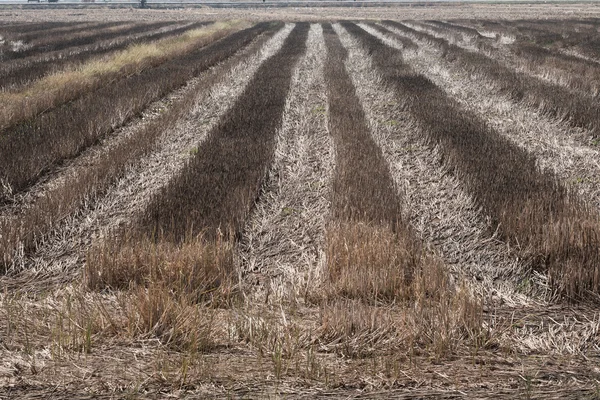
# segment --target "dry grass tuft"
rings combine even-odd
[[[413,282],[411,290],[414,297],[401,305],[375,306],[359,300],[333,299],[321,307],[320,327],[316,335],[324,351],[335,352],[351,358],[360,358],[401,353],[409,355],[428,355],[436,359],[446,358],[465,353],[466,348],[472,354],[480,349],[492,347],[496,344],[492,332],[484,325],[482,303],[474,299],[472,293],[465,287],[446,287],[435,293],[426,290],[433,282],[444,282],[443,276],[448,276],[442,268],[437,268],[435,279],[428,279],[421,273]]]
[[[424,253],[414,242],[395,234],[388,229],[360,224],[347,224],[329,228],[327,234],[327,258],[328,298],[330,302],[322,308],[322,327],[321,338],[326,341],[342,343],[338,347],[347,356],[364,356],[372,353],[395,349],[402,349],[410,352],[423,350],[437,357],[446,357],[460,350],[462,344],[474,347],[491,342],[490,334],[484,330],[482,301],[475,298],[468,288],[456,284],[441,261]]]
[[[390,303],[409,300],[414,297],[412,285],[417,271],[423,260],[418,247],[415,242],[405,235],[400,236],[393,233],[390,229],[379,226],[372,226],[362,223],[340,223],[329,227],[327,231],[327,246],[326,250],[327,268],[327,278],[331,281],[335,293],[343,297],[363,300],[367,302],[381,302]]]
[[[112,289],[126,289],[138,286],[147,287],[149,291],[157,291],[159,287],[165,290],[182,295],[186,294],[195,298],[196,302],[208,302],[212,304],[222,304],[231,300],[237,277],[234,273],[233,244],[218,238],[214,241],[208,241],[198,238],[178,244],[163,240],[156,242],[146,238],[126,238],[121,241],[113,240],[93,248],[88,254],[86,266],[86,283],[91,290]]]
[[[321,308],[319,338],[325,351],[331,351],[339,353],[351,358],[364,358],[383,352],[397,352],[402,343],[408,343],[400,327],[403,323],[400,316],[394,314],[393,309],[366,305],[362,301],[350,300],[335,300]]]
[[[3,318],[0,329],[3,333],[3,343],[10,347],[11,351],[24,354],[33,359],[38,358],[50,361],[59,361],[97,352],[108,341],[116,339],[125,343],[155,339],[171,350],[191,352],[205,352],[211,350],[215,345],[219,328],[214,322],[219,311],[196,303],[192,294],[175,292],[159,282],[146,287],[137,287],[130,292],[119,292],[111,294],[98,294],[71,288],[53,294],[32,298],[26,294],[18,293],[0,297],[0,314]]]
[[[85,282],[90,290],[125,290],[124,311],[127,321],[126,329],[130,338],[156,338],[169,347],[178,351],[207,351],[214,347],[216,326],[213,322],[216,312],[215,307],[229,307],[237,296],[237,277],[234,270],[233,243],[220,240],[206,241],[199,237],[176,244],[167,240],[153,240],[143,237],[123,237],[119,240],[115,238],[91,249],[88,254],[85,270]]]
[[[74,354],[88,354],[94,352],[98,340],[105,335],[118,335],[125,327],[123,315],[117,305],[95,294],[85,293],[71,288],[66,290],[60,290],[51,295],[33,296],[26,293],[5,293],[0,296],[0,331],[2,331],[3,343],[15,353],[21,353],[30,357],[49,358],[56,361]]]
[[[195,303],[195,297],[188,294],[175,292],[163,282],[151,283],[147,288],[139,287],[134,291],[129,299],[128,310],[128,328],[132,337],[145,338],[158,338],[164,344],[178,351],[205,352],[214,348],[216,342],[214,322],[216,311]]]

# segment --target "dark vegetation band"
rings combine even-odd
[[[488,126],[477,116],[463,109],[442,90],[424,76],[417,74],[404,62],[400,51],[387,46],[355,24],[347,22],[341,24],[364,44],[383,79],[396,90],[398,100],[422,126],[432,146],[439,146],[446,164],[464,183],[466,188],[503,233],[506,240],[514,245],[523,256],[530,258],[536,268],[549,273],[554,289],[561,294],[573,299],[587,296],[600,291],[600,241],[598,216],[592,212],[575,196],[568,192],[552,173],[540,170],[536,164],[535,158]]]
[[[208,37],[197,49],[142,72],[111,83],[87,94],[75,101],[71,102],[16,126],[0,134],[0,179],[16,193],[28,187],[37,181],[39,177],[62,160],[73,157],[97,142],[107,134],[124,123],[144,109],[147,105],[186,83],[190,79],[226,58],[247,44],[269,27],[269,23],[260,23],[251,28],[231,34],[213,44],[208,44],[229,32],[219,32],[214,36]]]
[[[298,23],[285,41],[282,49],[262,64],[234,105],[221,119],[218,124],[198,147],[197,154],[187,164],[181,174],[167,184],[151,201],[141,222],[143,231],[150,235],[158,235],[168,240],[181,241],[201,233],[209,240],[222,234],[234,238],[240,231],[258,195],[266,173],[272,162],[277,130],[280,126],[286,99],[296,63],[305,50],[309,24]]]
[[[94,57],[99,57],[128,47],[134,44],[146,43],[181,34],[190,29],[194,29],[207,24],[206,21],[169,29],[171,24],[163,24],[158,30],[153,26],[136,33],[130,34],[115,33],[113,37],[87,45],[69,47],[63,50],[51,52],[44,52],[40,54],[5,62],[0,67],[0,87],[13,89],[13,88],[67,67],[72,68],[76,65],[80,65]]]

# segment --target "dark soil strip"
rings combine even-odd
[[[447,164],[462,181],[505,236],[524,256],[532,258],[537,268],[549,273],[551,283],[556,291],[571,298],[578,298],[600,291],[600,239],[598,217],[590,213],[560,185],[554,175],[539,170],[533,157],[489,127],[475,115],[463,110],[439,88],[425,77],[416,74],[403,62],[401,52],[387,46],[353,23],[343,23],[344,27],[362,42],[371,55],[374,63],[384,80],[397,91],[399,100],[427,132],[432,146],[439,146]]]
[[[431,45],[444,49],[448,46],[448,42],[444,39],[441,39],[427,33],[416,30],[396,21],[385,20],[384,24],[392,27],[406,35],[413,36],[419,41],[423,41]],[[403,36],[398,35],[399,38]]]
[[[600,35],[597,22],[590,20],[552,20],[520,21],[505,21],[501,24],[496,22],[484,21],[472,21],[468,21],[469,25],[481,26],[485,29],[516,37],[516,45],[534,45],[546,47],[553,49],[572,49],[583,56],[592,58],[597,60],[600,59]]]
[[[347,58],[347,52],[329,23],[323,26],[328,55],[325,68],[325,78],[328,88],[329,118],[329,130],[333,138],[336,151],[336,164],[333,180],[333,191],[332,206],[334,220],[363,222],[390,227],[394,232],[401,220],[401,204],[387,164],[380,149],[373,140],[361,105],[352,82],[345,68],[344,62]]]
[[[5,59],[18,59],[50,51],[62,50],[74,46],[79,46],[93,43],[102,40],[109,39],[118,35],[123,35],[143,31],[145,24],[138,24],[134,25],[121,23],[111,23],[106,26],[94,27],[90,29],[74,30],[78,33],[72,32],[64,33],[60,35],[52,36],[43,36],[39,39],[30,43],[32,47],[25,50],[5,54]],[[161,25],[159,24],[147,24],[150,25]]]
[[[0,138],[0,179],[13,193],[23,190],[35,182],[40,176],[62,160],[73,157],[140,112],[149,104],[181,86],[198,74],[230,56],[249,43],[258,35],[270,27],[268,23],[260,23],[251,28],[232,34],[221,40],[209,45],[120,81],[115,82],[62,107],[41,115],[6,132]],[[0,200],[8,201],[10,193],[4,192],[4,199],[0,194]]]
[[[327,50],[325,69],[329,109],[328,127],[335,146],[335,166],[332,191],[332,217],[326,231],[326,292],[330,293],[329,298],[334,304],[343,298],[357,300],[372,306],[384,304],[405,305],[412,311],[436,313],[440,305],[456,299],[454,288],[442,263],[429,255],[411,227],[409,221],[402,216],[401,199],[383,152],[373,138],[362,106],[351,78],[346,68],[348,53],[329,23],[323,28]],[[350,314],[354,312],[341,302],[337,310]],[[477,319],[473,319],[473,328],[478,324]],[[425,296],[428,301],[421,301]]]
[[[88,22],[43,22],[39,23],[20,23],[0,26],[0,35],[21,35],[34,32],[45,31],[59,28],[70,27],[76,27],[74,26],[89,24]]]
[[[471,52],[449,43],[445,39],[435,38],[420,31],[417,36],[427,38],[423,40],[434,41],[443,51],[443,56],[446,60],[456,64],[468,72],[477,75],[482,75],[495,84],[499,92],[510,97],[513,101],[520,101],[527,105],[555,118],[566,121],[573,126],[591,130],[596,138],[600,133],[600,109],[596,100],[590,96],[577,94],[565,87],[546,82],[540,79],[512,70],[493,59],[480,53]],[[411,35],[415,35],[415,31],[399,23],[391,21],[385,21],[387,25],[397,28]]]
[[[140,224],[142,231],[149,235],[159,234],[164,238],[176,241],[182,241],[190,236],[203,232],[209,238],[219,237],[219,231],[235,237],[241,230],[258,194],[268,168],[273,160],[276,134],[281,122],[287,95],[296,63],[305,51],[309,24],[299,22],[291,32],[280,51],[262,64],[232,108],[209,134],[208,138],[199,145],[197,154],[186,166],[180,175],[167,184],[151,201]]]
[[[184,117],[194,105],[200,91],[209,90],[221,76],[241,61],[257,52],[280,26],[274,23],[268,31],[252,43],[247,50],[241,50],[236,54],[201,76],[200,80],[183,97],[179,98],[154,120],[138,129],[123,141],[103,152],[96,158],[70,175],[68,181],[45,192],[39,199],[22,210],[16,218],[8,219],[4,222],[0,221],[0,230],[3,234],[0,238],[0,252],[3,256],[4,269],[8,269],[12,262],[12,256],[18,242],[22,244],[25,252],[35,247],[36,241],[62,220],[76,211],[89,201],[100,196],[123,174],[127,167],[153,150],[159,137]]]
[[[369,26],[385,36],[391,36],[397,41],[401,42],[404,50],[418,50],[418,45],[414,41],[406,37],[395,34],[385,27],[372,22],[366,24],[370,25]]]
[[[84,29],[90,29],[114,26],[124,23],[122,22],[103,23],[81,22],[74,23],[60,22],[56,23],[46,22],[48,23],[34,24],[20,24],[0,27],[0,35],[9,42],[12,41],[21,41],[26,44],[31,41],[50,35],[62,36],[63,33],[74,32]]]
[[[471,38],[480,39],[485,39],[476,29],[441,21],[436,21],[428,20],[427,23],[434,25],[440,28],[444,28],[450,31],[455,31],[460,33],[463,35],[463,39]]]
[[[0,68],[0,87],[14,89],[14,86],[22,85],[39,78],[67,67],[73,68],[86,62],[94,57],[99,57],[115,51],[122,50],[133,44],[144,43],[180,34],[190,29],[193,29],[208,23],[201,22],[183,27],[164,31],[136,34],[119,35],[114,38],[90,45],[70,48],[41,56],[35,56],[4,63]],[[148,31],[154,30],[156,26],[149,26]],[[171,24],[162,24],[161,28]]]
[[[92,22],[73,24],[62,24],[53,28],[45,28],[28,32],[19,32],[11,39],[16,40],[20,40],[26,43],[47,42],[53,42],[58,40],[62,40],[69,35],[75,36],[82,33],[89,33],[90,31],[116,27],[123,25],[132,23],[134,21],[113,21],[115,22],[90,23]]]
[[[571,55],[565,54],[536,45],[516,43],[510,47],[511,51],[525,63],[527,69],[533,72],[539,71],[543,73],[545,69],[554,69],[562,72],[567,86],[585,97],[597,97],[600,86],[600,64]]]
[[[597,25],[593,23],[585,23],[584,21],[562,20],[536,21],[523,20],[518,21],[505,21],[504,25],[517,39],[517,43],[527,43],[558,48],[558,47],[577,46],[582,45],[586,47],[588,43],[596,42],[600,39],[600,35],[597,29]]]
[[[529,40],[517,40],[513,45],[506,46],[506,50],[514,54],[516,63],[523,63],[529,71],[534,72],[543,73],[549,69],[562,72],[561,78],[565,80],[566,86],[576,91],[579,91],[581,95],[588,97],[590,94],[597,95],[600,87],[600,64],[578,57],[562,53],[554,48],[550,49],[533,43]],[[469,36],[473,39],[478,40],[489,41],[489,39],[478,36],[474,36],[474,32],[467,36],[464,32],[477,31],[471,28],[467,28],[446,23],[436,22],[428,22],[434,25],[440,27],[450,34],[463,33],[463,41],[469,41]],[[568,27],[562,26],[563,34],[580,36],[574,32],[569,31]],[[491,55],[499,53],[497,51],[493,51]]]

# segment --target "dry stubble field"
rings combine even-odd
[[[154,18],[152,22],[111,21],[15,22],[2,24],[0,79],[0,398],[163,398],[167,397],[300,398],[596,398],[600,396],[600,111],[600,20],[589,17],[555,20],[505,19],[372,20],[315,22],[182,21]]]

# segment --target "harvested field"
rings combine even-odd
[[[205,25],[205,23],[199,22],[195,23],[165,23],[147,27],[140,33],[126,34],[119,34],[114,38],[92,43],[91,45],[69,47],[63,50],[51,52],[43,52],[42,54],[26,57],[9,62],[3,62],[0,74],[2,87],[13,90],[35,80],[62,70],[74,69],[78,66],[82,66],[89,60],[115,51],[124,49],[134,44],[138,44],[180,34],[194,27]]]
[[[404,9],[359,11],[357,15],[385,17],[350,21],[342,8],[325,20],[305,10],[284,17],[255,10],[237,20],[195,10],[185,19],[175,11],[140,12],[139,18],[63,18],[49,23],[42,17],[0,25],[0,303],[0,398],[512,398],[575,399],[600,397],[600,113],[600,23],[595,5],[565,20],[550,12],[546,21],[509,13],[501,19],[484,19],[480,8],[458,12]]]

